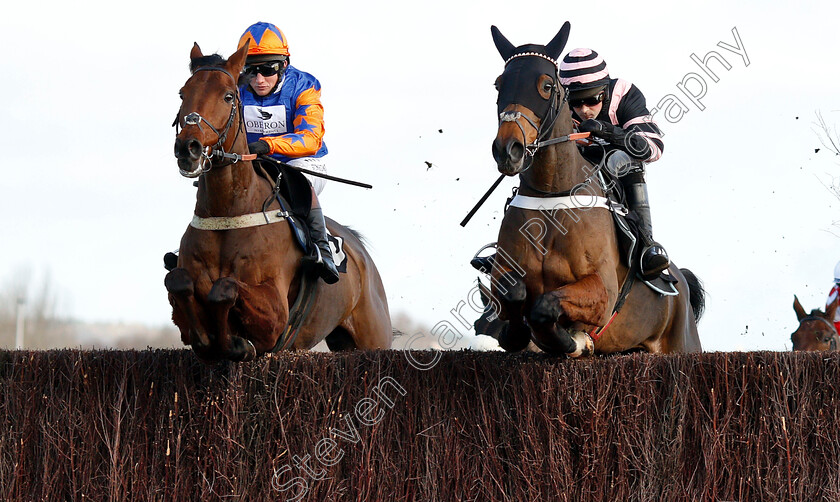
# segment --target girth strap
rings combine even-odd
[[[556,197],[532,197],[517,194],[510,202],[510,206],[524,209],[546,211],[552,211],[558,209],[581,209],[602,208],[625,215],[627,214],[626,208],[619,204],[615,203],[604,197],[585,194]]]
[[[269,212],[262,212],[230,217],[210,217],[204,218],[194,215],[190,225],[194,228],[201,230],[212,230],[217,231],[253,227],[279,222],[284,220],[291,215],[288,211],[282,211],[278,212],[273,211]]]

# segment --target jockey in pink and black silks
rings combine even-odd
[[[600,161],[604,147],[607,151],[618,149],[625,151],[633,160],[631,169],[620,177],[629,208],[637,216],[642,244],[641,275],[647,279],[655,278],[669,266],[670,262],[664,247],[653,239],[649,200],[644,175],[644,164],[660,159],[664,148],[661,132],[653,120],[647,107],[645,97],[635,85],[623,79],[611,79],[605,61],[598,53],[590,49],[573,49],[566,55],[559,67],[560,83],[568,89],[568,98],[573,118],[580,122],[578,129],[600,139],[603,147],[593,147],[597,152],[583,151],[584,155],[591,160]]]
[[[250,26],[241,36],[238,47],[248,44],[246,63],[240,81],[240,91],[249,149],[252,154],[267,155],[284,163],[325,174],[327,148],[324,142],[324,111],[321,102],[321,84],[315,77],[290,65],[290,54],[287,40],[282,31],[273,24],[260,22]],[[320,276],[329,284],[338,282],[339,276],[333,261],[331,249],[327,239],[325,221],[318,198],[325,185],[324,178],[304,174],[312,187],[312,206],[306,218],[317,253],[315,261]],[[277,168],[270,163],[262,163],[272,176],[278,175]]]

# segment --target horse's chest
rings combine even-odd
[[[190,240],[189,244],[181,248],[182,256],[193,265],[197,274],[201,274],[212,280],[222,277],[233,277],[244,282],[253,283],[262,282],[265,277],[276,271],[281,253],[274,238],[254,232],[240,231],[229,231],[221,233],[214,233]]]
[[[498,241],[499,247],[507,251],[512,261],[519,264],[527,274],[543,277],[549,276],[556,279],[568,280],[595,272],[611,259],[610,253],[614,254],[615,242],[614,235],[602,229],[607,228],[612,229],[608,213],[595,213],[593,209],[575,219],[568,211],[551,212],[547,211],[520,211],[512,208],[505,217]]]

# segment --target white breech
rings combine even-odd
[[[325,174],[327,173],[326,164],[326,156],[318,158],[306,157],[292,159],[287,162],[289,165]],[[320,195],[324,188],[327,180],[319,177],[304,173],[303,173],[312,186],[316,195]]]

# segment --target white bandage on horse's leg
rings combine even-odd
[[[572,352],[567,355],[574,358],[590,355],[594,353],[594,343],[591,337],[586,333],[581,331],[577,331],[572,334],[572,338],[577,348]]]

